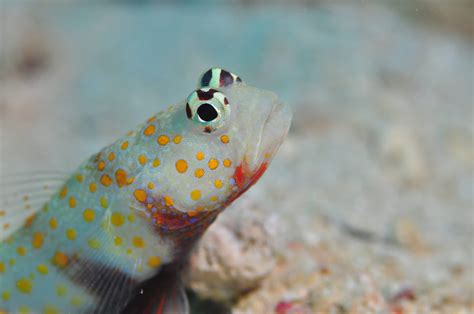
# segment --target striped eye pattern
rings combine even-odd
[[[243,84],[242,79],[237,75],[221,68],[212,68],[206,71],[201,77],[199,81],[199,87],[207,87],[214,88],[225,87],[235,83],[239,83]]]
[[[186,107],[186,117],[201,128],[203,132],[210,133],[222,127],[227,119],[229,119],[230,111],[229,102],[223,93],[211,88],[200,88],[191,93],[187,100]]]

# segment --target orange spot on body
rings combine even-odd
[[[182,159],[178,159],[180,160],[177,160],[175,165],[177,170],[179,173],[183,173],[187,171],[188,167],[188,165],[186,161]]]
[[[112,183],[112,179],[107,174],[103,174],[100,179],[101,184],[107,187],[111,185]]]
[[[142,203],[146,201],[146,199],[147,195],[145,191],[140,189],[136,189],[134,192],[134,195],[136,199],[140,202],[142,202]]]
[[[8,301],[10,298],[10,293],[6,291],[2,293],[2,298],[4,301]],[[6,311],[4,312],[8,314]]]
[[[153,256],[149,258],[147,263],[148,265],[149,266],[153,268],[158,267],[161,263],[161,258],[158,256]]]
[[[165,135],[160,135],[157,140],[158,144],[160,145],[164,145],[168,144],[169,140],[169,137]]]
[[[221,142],[225,144],[229,143],[229,139],[230,140],[228,135],[222,135],[220,138]]]
[[[40,232],[37,232],[33,234],[32,243],[33,248],[38,249],[39,249],[43,246],[44,240],[44,234]]]
[[[106,165],[104,161],[100,160],[102,161],[99,161],[97,168],[99,171],[103,171],[104,170]]]
[[[69,228],[66,231],[66,235],[69,240],[73,240],[76,239],[77,235],[77,233],[75,229]]]
[[[173,140],[173,141],[175,144],[179,144],[181,142],[182,138],[180,135],[176,135]]]
[[[66,197],[68,191],[67,186],[65,186],[61,189],[60,193],[60,197],[61,199],[65,198],[65,195]]]
[[[141,165],[145,165],[147,161],[147,160],[146,156],[142,154],[142,156],[141,154],[138,158],[138,160]]]
[[[80,174],[79,173],[76,177],[76,180],[80,183],[84,182],[83,181],[83,176]]]
[[[199,168],[195,170],[194,174],[196,178],[200,178],[204,176],[205,172],[204,169],[200,168]]]
[[[155,125],[148,125],[143,132],[144,135],[146,136],[150,136],[154,134],[156,129]]]
[[[27,294],[31,293],[33,286],[33,285],[30,279],[26,278],[22,278],[16,282],[17,289],[22,293]]]
[[[89,185],[89,189],[91,193],[92,193],[96,192],[97,188],[97,187],[96,183],[92,183]]]
[[[37,271],[41,274],[43,274],[43,275],[48,273],[48,268],[47,266],[43,264],[39,264],[37,267]]]
[[[71,208],[75,208],[77,204],[77,202],[75,198],[74,197],[70,197],[69,200],[69,207]]]
[[[108,159],[109,161],[113,161],[115,158],[115,153],[114,152],[110,152],[108,155]]]
[[[26,254],[26,248],[22,246],[21,246],[17,248],[17,251],[18,255],[23,256]]]
[[[93,249],[99,249],[100,247],[100,242],[96,239],[89,239],[88,242],[89,247]]]
[[[31,226],[36,216],[36,214],[33,214],[31,215],[26,219],[25,224],[24,226],[28,228],[29,227]]]
[[[214,183],[215,187],[219,189],[222,188],[223,184],[222,180],[217,179]]]
[[[56,307],[52,305],[45,305],[43,309],[43,313],[46,314],[58,314],[60,313]]]
[[[61,268],[67,266],[69,262],[69,260],[66,254],[62,253],[64,252],[57,251],[54,256],[53,259],[53,264]]]
[[[141,237],[133,237],[132,242],[133,245],[137,248],[143,248],[145,246],[145,242],[144,241]]]
[[[166,206],[173,206],[174,204],[174,202],[171,197],[167,196],[163,196],[165,197],[163,198]]]
[[[127,175],[126,171],[122,169],[118,169],[115,173],[115,177],[116,181],[118,187],[123,187],[127,182]]]
[[[197,151],[196,158],[198,160],[203,160],[204,158],[205,157],[203,152],[199,151],[198,153]]]
[[[190,196],[192,200],[196,201],[200,199],[201,197],[201,191],[199,190],[193,190],[192,192],[191,190]]]
[[[218,168],[219,163],[217,159],[213,158],[209,160],[208,165],[209,169],[214,170]]]
[[[120,246],[122,243],[122,238],[120,237],[115,237],[114,239],[114,243],[116,246]]]
[[[111,222],[113,225],[118,227],[124,224],[125,222],[125,217],[119,212],[113,212],[111,216]]]
[[[51,217],[53,218],[50,218],[49,222],[50,228],[54,230],[55,229],[57,228],[57,219],[55,217]]]
[[[56,288],[56,294],[61,297],[65,296],[67,292],[67,290],[66,286],[62,285],[57,285]]]
[[[154,168],[158,167],[160,164],[160,160],[157,158],[153,160],[152,165]]]
[[[232,163],[230,159],[224,159],[223,163],[224,167],[228,167],[227,168],[231,166]]]
[[[129,142],[127,141],[126,141],[122,143],[121,148],[122,150],[126,150],[128,147],[129,146]]]
[[[108,201],[106,197],[104,196],[100,198],[100,203],[102,208],[106,209],[108,206]]]
[[[83,217],[86,222],[91,222],[93,221],[95,217],[95,213],[93,209],[88,208],[86,209],[85,209],[83,213]]]

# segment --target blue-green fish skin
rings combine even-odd
[[[5,227],[0,238],[0,311],[12,312],[25,311],[51,313],[101,311],[116,311],[124,308],[133,289],[140,283],[159,273],[162,266],[172,264],[182,259],[200,236],[219,213],[258,180],[265,170],[288,132],[291,116],[288,107],[280,103],[275,94],[246,85],[237,75],[215,67],[204,73],[197,88],[187,99],[153,116],[138,127],[88,159],[74,172],[42,208],[31,216],[21,229],[10,231]],[[13,215],[6,209],[0,217],[0,226],[7,225]]]

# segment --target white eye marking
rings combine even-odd
[[[230,107],[227,98],[220,92],[214,89],[208,88],[202,88],[195,91],[188,97],[186,105],[186,113],[187,117],[201,127],[204,132],[210,133],[218,129],[224,125],[230,114]]]

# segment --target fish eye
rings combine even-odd
[[[186,116],[205,133],[210,133],[220,128],[224,125],[230,114],[230,110],[229,103],[224,94],[214,89],[208,88],[201,88],[191,93],[187,100],[186,107]]]
[[[218,117],[218,113],[216,109],[211,104],[207,103],[204,103],[199,106],[197,110],[197,114],[202,121],[208,122],[212,121]]]
[[[214,88],[225,87],[233,84],[237,82],[243,84],[242,80],[239,76],[235,74],[218,67],[215,67],[208,70],[202,74],[198,84],[199,87],[207,87]]]

